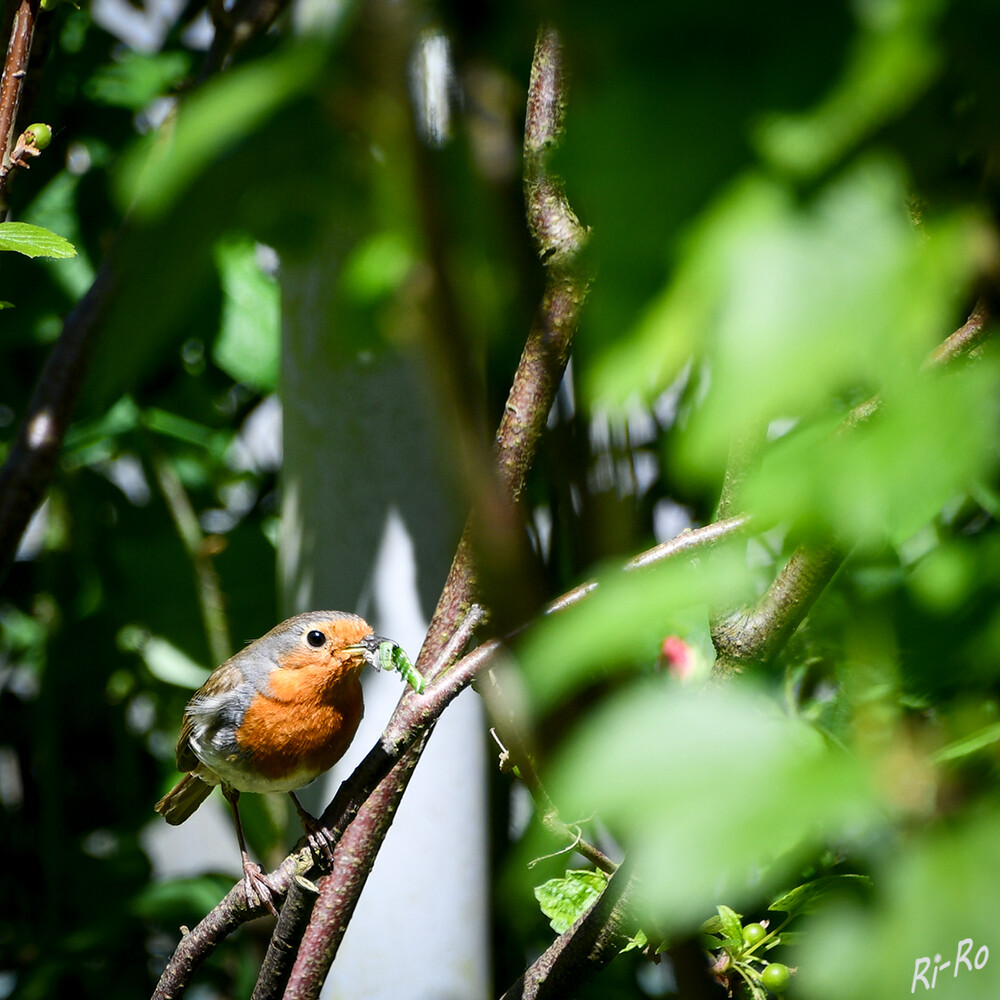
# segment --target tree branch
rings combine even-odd
[[[302,876],[295,876],[290,881],[284,904],[281,911],[250,1000],[270,1000],[279,996],[285,988],[303,931],[308,922],[319,891],[315,884]]]
[[[0,473],[0,582],[4,578],[14,560],[21,537],[32,515],[44,497],[53,477],[64,437],[88,367],[94,344],[97,324],[113,286],[110,264],[106,261],[99,271],[90,289],[64,321],[62,334],[48,357],[10,451]]]
[[[6,179],[11,166],[11,150],[13,146],[18,112],[24,79],[27,74],[32,43],[41,0],[20,0],[13,18],[0,87],[0,138],[3,154],[0,164],[0,216],[6,210]]]
[[[424,695],[403,698],[381,742],[367,756],[324,813],[323,820],[337,816],[330,832],[334,846],[333,874],[320,881],[320,896],[288,985],[287,996],[316,997],[325,978],[395,808],[419,755],[407,749],[426,733],[442,709],[486,662],[489,651],[477,651],[444,676],[451,648],[451,635],[473,606],[477,589],[468,528],[459,546],[416,666],[429,678],[441,677]],[[538,237],[540,257],[547,261],[548,281],[539,316],[526,343],[495,443],[496,466],[511,498],[518,497],[562,374],[586,288],[573,279],[567,252],[553,252],[543,233]],[[217,918],[187,935],[163,974],[157,995],[174,996],[185,988],[199,952],[202,958],[217,942],[213,932]],[[536,63],[544,60],[547,72],[532,71],[532,94],[558,80],[559,40],[552,31],[544,31],[536,47]],[[537,138],[551,133],[553,141],[562,124],[551,103],[530,100],[526,133]],[[248,919],[246,902],[235,889],[217,906]],[[280,893],[296,863],[294,854],[270,877]],[[525,154],[537,181],[543,166],[539,151]],[[533,183],[532,188],[551,200],[551,190]],[[544,206],[532,205],[536,217],[545,218]]]
[[[547,182],[543,151],[557,141],[562,129],[561,107],[564,100],[561,45],[555,31],[547,28],[538,33],[531,73],[525,135],[526,191],[529,221],[547,272],[547,284],[539,316],[527,339],[495,440],[495,461],[507,502],[517,502],[566,364],[586,290],[574,266],[576,252],[584,245],[585,233],[571,212],[560,187]],[[364,884],[420,753],[415,746],[365,803],[334,849],[334,874],[321,884],[320,902],[305,937],[286,995],[290,998],[315,998],[319,993]],[[478,587],[472,552],[471,531],[466,527],[416,665],[425,675],[430,662],[476,599]],[[560,227],[542,223],[558,217],[564,221]]]

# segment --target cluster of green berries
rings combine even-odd
[[[792,970],[786,965],[782,963],[769,963],[760,973],[760,982],[771,994],[781,995],[786,989],[790,979]],[[768,934],[767,928],[761,923],[753,922],[744,926],[742,931],[743,941],[747,949],[751,949],[762,942]]]

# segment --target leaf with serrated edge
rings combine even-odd
[[[0,224],[0,250],[15,251],[30,257],[68,258],[76,256],[76,249],[70,242],[57,234],[42,227],[26,223],[5,222]]]
[[[534,894],[542,911],[549,919],[553,930],[560,935],[571,927],[575,922],[596,900],[607,885],[607,876],[599,871],[577,870],[567,870],[564,878],[553,878],[534,888]]]

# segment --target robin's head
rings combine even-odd
[[[370,625],[360,617],[346,612],[318,611],[298,615],[281,624],[259,641],[273,645],[273,661],[284,670],[296,670],[305,667],[332,667],[341,670],[360,669],[366,664],[377,665],[379,644],[384,640],[375,635]]]

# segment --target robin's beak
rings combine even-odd
[[[383,643],[389,641],[371,632],[358,642],[344,648],[346,652],[363,656],[369,665],[377,669],[381,669],[380,654],[380,648]]]

